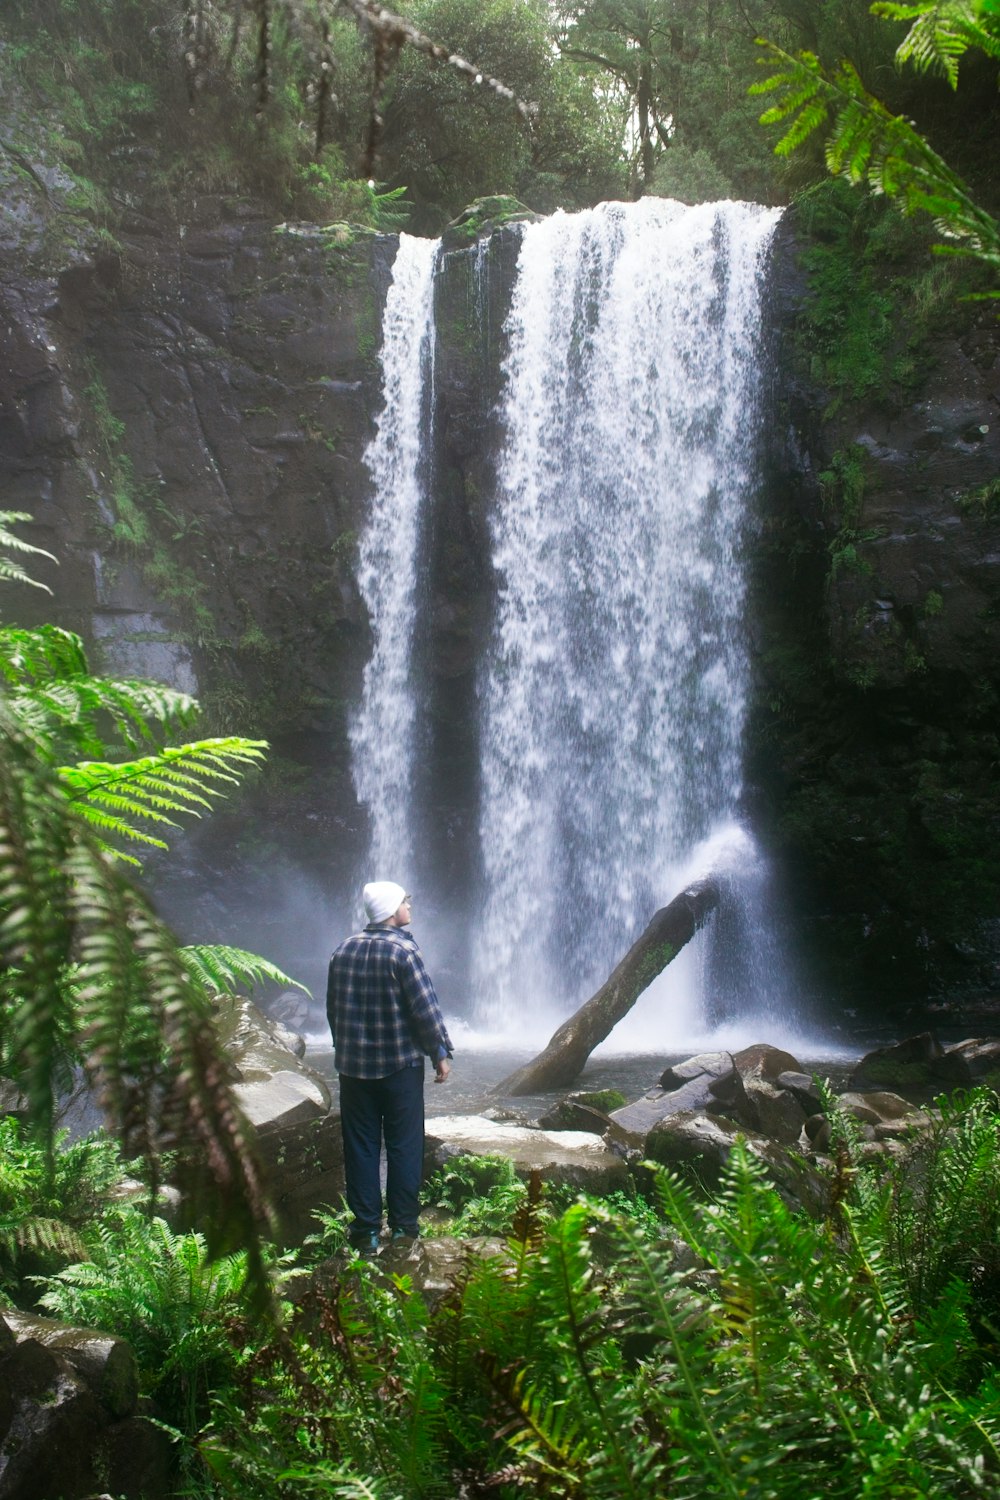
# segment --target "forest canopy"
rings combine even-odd
[[[127,193],[158,216],[182,216],[195,196],[241,193],[258,196],[278,214],[322,222],[340,219],[396,228],[405,209],[412,229],[435,233],[477,195],[509,192],[540,212],[584,206],[603,198],[657,193],[690,201],[727,196],[782,203],[826,172],[819,139],[787,159],[773,154],[783,129],[758,124],[764,102],[748,92],[761,77],[760,37],[791,57],[807,52],[829,71],[848,58],[861,86],[922,133],[988,210],[997,203],[996,127],[1000,116],[996,58],[977,52],[962,59],[959,88],[937,73],[899,67],[895,54],[909,24],[873,14],[868,0],[565,0],[400,0],[394,16],[363,0],[262,0],[254,7],[226,0],[11,0],[6,10],[0,71],[14,106],[1,151],[23,174],[55,166],[73,180],[75,209],[113,229]],[[433,53],[409,42],[416,34],[436,45]],[[464,74],[448,64],[458,57],[470,63]]]

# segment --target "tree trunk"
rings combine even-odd
[[[570,1084],[578,1077],[594,1048],[609,1035],[619,1020],[630,1010],[641,993],[700,928],[719,901],[718,887],[709,879],[690,886],[654,915],[647,927],[601,988],[558,1028],[543,1051],[496,1086],[496,1092],[510,1096],[529,1094]]]

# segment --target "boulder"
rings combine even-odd
[[[527,1177],[537,1169],[547,1183],[571,1186],[600,1194],[625,1186],[629,1179],[628,1167],[623,1159],[611,1151],[604,1142],[583,1131],[547,1131],[494,1122],[481,1115],[439,1117],[426,1121],[425,1174],[459,1155],[500,1155],[509,1157],[519,1177]]]
[[[838,1098],[837,1107],[871,1128],[873,1140],[884,1142],[906,1138],[917,1130],[925,1128],[930,1124],[931,1116],[897,1094],[886,1092],[848,1092]]]
[[[849,1085],[850,1089],[876,1089],[880,1088],[925,1090],[931,1088],[940,1077],[936,1066],[945,1053],[942,1044],[931,1032],[924,1032],[894,1045],[877,1049],[865,1055],[850,1076]]]
[[[318,1226],[314,1216],[317,1209],[339,1209],[345,1187],[342,1140],[339,1115],[328,1115],[301,1123],[279,1124],[259,1135],[258,1145],[265,1175],[265,1184],[278,1219],[278,1238],[287,1247],[301,1245],[309,1234],[316,1232]]]
[[[328,1114],[331,1101],[328,1085],[320,1075],[303,1064],[282,1038],[288,1033],[278,1023],[268,1020],[253,1003],[242,997],[218,997],[215,1006],[217,1028],[227,1054],[235,1067],[237,1078],[234,1092],[247,1118],[262,1132],[281,1126],[297,1125]]]
[[[27,1119],[30,1114],[28,1100],[16,1083],[11,1079],[0,1077],[0,1115],[14,1115],[20,1118]]]
[[[733,1062],[744,1081],[750,1078],[758,1078],[773,1083],[778,1083],[781,1074],[788,1072],[801,1075],[801,1065],[791,1054],[765,1043],[756,1043],[742,1049],[733,1055]]]
[[[599,1092],[573,1094],[559,1101],[536,1120],[538,1128],[545,1130],[577,1130],[600,1136],[608,1129],[611,1120],[606,1110],[624,1107],[625,1097],[612,1089]]]
[[[139,1377],[137,1363],[130,1345],[122,1339],[99,1330],[74,1327],[49,1319],[26,1314],[13,1309],[5,1309],[2,1319],[17,1341],[33,1339],[41,1345],[62,1355],[86,1382],[89,1388],[112,1417],[121,1418],[133,1415],[137,1410],[139,1399]]]
[[[615,1129],[606,1138],[630,1151],[643,1151],[648,1134],[664,1119],[677,1114],[702,1112],[717,1116],[733,1118],[748,1126],[755,1118],[741,1078],[729,1052],[715,1052],[698,1055],[667,1069],[661,1076],[661,1085],[639,1099],[609,1114]]]
[[[170,1442],[167,1435],[140,1417],[131,1415],[118,1423],[61,1349],[28,1337],[0,1339],[0,1500],[81,1500],[108,1486],[120,1500],[162,1500],[172,1491]],[[108,1376],[107,1365],[98,1376],[121,1399],[122,1385]]]
[[[1000,1089],[1000,1040],[993,1038],[971,1038],[948,1047],[936,1063],[936,1077],[950,1086],[972,1087],[978,1084],[984,1084],[995,1089]]]
[[[754,1125],[761,1133],[783,1144],[795,1145],[799,1142],[808,1114],[794,1093],[759,1076],[751,1076],[743,1081]]]
[[[777,1085],[795,1098],[808,1116],[822,1109],[822,1096],[814,1079],[801,1071],[789,1070],[780,1073],[775,1081]]]
[[[825,1212],[828,1196],[826,1181],[800,1154],[787,1150],[760,1134],[748,1131],[732,1121],[702,1113],[689,1112],[664,1118],[646,1140],[646,1153],[649,1159],[667,1166],[688,1171],[711,1191],[717,1187],[737,1137],[742,1137],[750,1153],[763,1163],[776,1189],[788,1205],[817,1216]]]
[[[284,991],[274,999],[268,1001],[261,1007],[268,1019],[280,1025],[287,1032],[294,1034],[303,1047],[303,1053],[294,1048],[297,1056],[302,1056],[305,1048],[304,1036],[315,1029],[314,1016],[314,1003],[304,991],[291,989]]]

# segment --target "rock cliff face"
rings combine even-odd
[[[804,378],[790,346],[810,289],[799,268],[794,215],[780,232],[774,260],[775,419],[770,438],[770,471],[758,544],[757,693],[751,753],[771,832],[792,878],[794,924],[840,988],[867,986],[876,1009],[948,991],[963,994],[966,1007],[1000,988],[1000,803],[997,798],[1000,613],[1000,327],[990,303],[953,307],[945,332],[926,344],[921,378],[865,403],[831,403],[831,393]],[[900,328],[901,344],[914,330]]]
[[[271,740],[275,769],[199,835],[176,839],[170,862],[148,868],[168,911],[191,939],[225,938],[268,953],[317,985],[331,937],[350,923],[346,892],[366,835],[349,776],[347,726],[371,639],[353,571],[369,486],[362,458],[379,408],[377,356],[380,311],[394,253],[393,239],[275,225],[207,203],[195,222],[165,231],[137,221],[115,251],[74,252],[62,270],[33,271],[29,260],[8,251],[0,278],[5,355],[0,372],[0,463],[6,506],[35,514],[34,539],[61,559],[46,575],[56,600],[17,599],[18,617],[51,617],[82,632],[101,664],[121,674],[157,676],[198,694],[209,713],[204,733],[235,729]],[[828,396],[802,379],[781,345],[806,294],[790,224],[774,258],[775,421],[757,545],[757,701],[749,736],[756,814],[788,870],[792,922],[841,985],[889,979],[904,999],[962,979],[981,990],[996,983],[997,837],[997,704],[1000,649],[1000,334],[988,310],[937,345],[924,386],[906,403],[821,416]],[[418,652],[427,711],[427,830],[445,904],[475,876],[474,666],[485,637],[494,589],[486,544],[502,331],[517,245],[509,228],[444,256],[436,281],[436,447],[425,562],[433,603]]]

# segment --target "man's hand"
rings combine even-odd
[[[435,1083],[441,1083],[446,1082],[450,1072],[451,1065],[449,1059],[446,1057],[440,1060],[436,1065],[435,1072]]]

